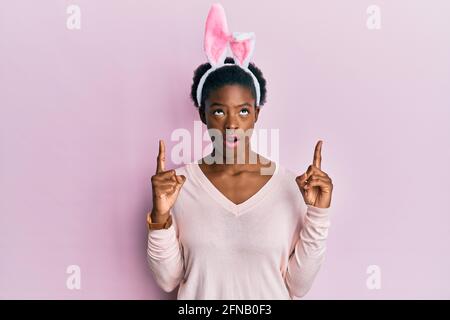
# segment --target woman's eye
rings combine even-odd
[[[219,109],[213,111],[213,115],[219,115],[221,112],[223,115],[223,111]]]
[[[249,110],[247,109],[243,109],[240,111],[241,115],[244,111],[244,115],[248,115],[249,114]]]

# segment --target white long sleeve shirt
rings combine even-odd
[[[196,161],[175,169],[176,175],[183,175],[187,178],[171,211],[173,223],[169,229],[149,230],[147,255],[150,268],[158,285],[166,292],[172,291],[179,285],[177,299],[298,299],[307,293],[324,259],[329,225],[329,208],[319,208],[306,204],[295,180],[297,175],[277,163],[274,174],[259,191],[243,203],[235,204],[221,193],[203,173]]]

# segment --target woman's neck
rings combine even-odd
[[[245,153],[237,154],[236,153],[232,157],[216,152],[215,147],[211,153],[211,154],[202,159],[202,163],[204,163],[208,166],[208,170],[217,171],[225,172],[223,171],[234,172],[251,171],[258,170],[262,167],[271,167],[271,161],[255,152],[249,147],[245,149]]]

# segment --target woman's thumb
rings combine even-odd
[[[178,187],[181,187],[184,183],[186,181],[186,177],[183,175],[177,175],[176,178],[178,183]]]

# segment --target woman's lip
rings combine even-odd
[[[234,142],[235,140],[239,140],[239,137],[236,135],[226,135],[224,140],[231,142]]]
[[[236,147],[238,145],[239,141],[240,140],[232,141],[225,140],[225,143],[227,147],[232,148]]]

